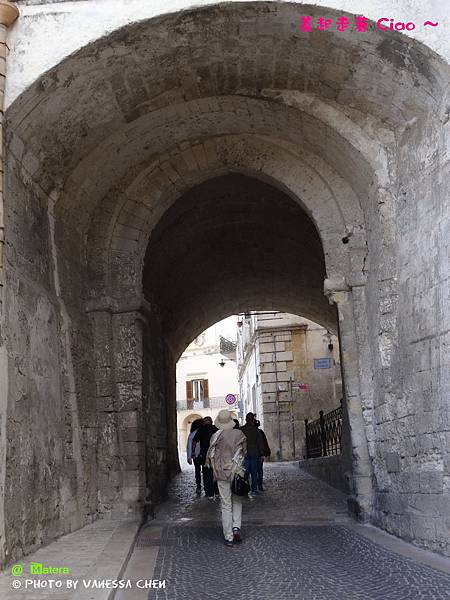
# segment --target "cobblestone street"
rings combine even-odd
[[[141,550],[159,545],[153,579],[166,579],[166,589],[151,592],[148,598],[152,600],[177,600],[230,598],[246,600],[325,600],[376,599],[415,600],[420,598],[446,600],[450,599],[450,575],[385,548],[360,533],[354,523],[347,516],[345,498],[342,494],[300,470],[296,464],[271,464],[266,466],[266,491],[253,500],[245,500],[243,512],[243,543],[230,549],[223,545],[220,521],[220,502],[194,496],[193,472],[185,469],[172,485],[170,499],[157,516],[157,520],[142,530],[137,544]],[[154,535],[160,525],[159,539]]]

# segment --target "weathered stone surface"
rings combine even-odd
[[[268,600],[277,597],[290,600],[360,598],[375,600],[382,598],[447,598],[450,574],[422,563],[411,556],[402,555],[402,544],[397,543],[389,549],[380,544],[389,537],[380,535],[377,543],[367,537],[367,527],[350,527],[344,515],[344,495],[307,474],[296,466],[277,463],[265,466],[266,490],[251,501],[243,500],[242,543],[226,551],[234,565],[234,575],[229,581],[226,591],[238,597],[244,592],[245,597]],[[196,574],[199,568],[207,577],[210,585],[204,590],[207,598],[216,598],[224,572],[216,567],[225,560],[218,503],[195,497],[193,471],[184,471],[171,486],[170,500],[157,515],[157,521],[142,530],[138,544],[156,546],[158,551],[154,576],[167,580],[164,592],[150,592],[150,598],[195,598],[198,593]]]
[[[111,510],[137,510],[163,496],[166,474],[176,471],[174,362],[189,341],[212,322],[237,311],[262,308],[305,314],[336,331],[335,312],[322,294],[324,278],[344,285],[328,290],[328,298],[338,303],[349,444],[354,488],[350,504],[376,524],[432,549],[448,553],[449,421],[448,331],[450,326],[448,268],[449,220],[448,65],[425,45],[394,32],[301,32],[295,25],[305,8],[289,3],[232,3],[140,21],[97,39],[130,19],[158,15],[159,4],[134,1],[141,11],[114,11],[109,3],[101,3],[101,10],[111,10],[111,20],[91,18],[84,29],[77,21],[76,38],[66,35],[74,17],[96,3],[71,3],[48,19],[58,35],[50,36],[45,26],[36,38],[29,32],[48,18],[27,13],[12,34],[13,56],[24,63],[14,76],[6,119],[5,246],[6,290],[2,299],[1,344],[8,389],[1,396],[0,490],[3,484],[2,514],[7,525],[1,540],[1,559],[16,557],[34,546]],[[308,6],[312,16],[337,16],[350,4],[335,1],[336,10]],[[146,473],[146,486],[123,483],[126,469]],[[145,457],[138,449],[141,439],[128,440],[130,426],[145,429]],[[444,56],[449,37],[431,33],[434,46]],[[358,6],[374,15],[385,3]],[[45,39],[45,53],[34,52],[36,39]],[[93,43],[63,60],[84,41]],[[387,453],[399,455],[387,468]]]
[[[400,458],[398,454],[393,452],[388,452],[386,455],[386,466],[388,473],[395,473],[400,471],[401,467]]]

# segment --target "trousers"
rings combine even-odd
[[[215,490],[214,481],[213,469],[210,467],[205,465],[203,460],[202,468],[204,489],[206,496],[210,497],[214,497]]]
[[[233,541],[233,528],[241,528],[242,510],[242,501],[241,497],[231,493],[231,480],[229,481],[217,481],[221,503],[222,520],[223,534],[226,541]]]
[[[260,463],[260,456],[247,456],[246,461],[246,467],[247,475],[250,476],[251,484],[251,491],[256,493],[258,485],[258,478],[259,476],[258,471]]]
[[[261,489],[263,488],[263,473],[264,459],[262,456],[260,459],[260,462],[258,466],[258,488]]]
[[[195,478],[197,490],[201,488],[201,476],[202,462],[202,458],[203,457],[200,456],[193,458],[194,467],[195,471]]]

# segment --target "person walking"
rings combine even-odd
[[[208,416],[203,418],[201,427],[197,431],[193,438],[193,453],[199,444],[200,448],[200,452],[205,496],[214,501],[215,491],[214,486],[213,471],[206,463],[206,457],[209,447],[211,438],[216,431],[217,433],[217,428],[213,425],[211,416]]]
[[[261,461],[261,456],[263,456],[263,444],[262,437],[258,429],[255,425],[255,415],[250,411],[246,416],[246,424],[241,429],[247,439],[247,472],[250,477],[251,483],[251,490],[248,497],[252,498],[257,495],[259,465]]]
[[[211,443],[207,458],[213,469],[215,478],[217,482],[221,501],[222,525],[226,547],[232,547],[234,543],[238,543],[242,540],[241,535],[242,503],[242,498],[232,493],[231,486],[234,475],[245,471],[244,464],[246,452],[247,440],[241,430],[235,428],[235,423],[229,411],[225,409],[219,412],[215,420],[215,425],[218,429],[211,439]]]
[[[263,473],[264,459],[270,457],[271,453],[270,448],[268,444],[267,438],[264,432],[260,427],[260,421],[256,419],[256,414],[255,417],[255,425],[258,430],[260,436],[262,441],[263,454],[260,458],[260,461],[258,465],[258,491],[260,492],[264,491],[263,482]]]
[[[195,451],[193,454],[193,440],[195,435],[197,431],[202,425],[202,419],[200,418],[193,421],[191,425],[190,432],[187,441],[187,460],[188,464],[194,464],[195,474],[196,488],[196,492],[198,495],[201,494],[201,479],[202,459],[200,453],[200,444],[196,445]]]

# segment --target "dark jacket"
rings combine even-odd
[[[268,443],[266,435],[265,435],[264,431],[259,428],[258,429],[259,433],[262,439],[263,451],[263,455],[264,457],[268,457],[271,455],[271,451],[269,446]]]
[[[193,442],[200,443],[200,455],[205,459],[210,444],[210,440],[212,436],[218,429],[214,425],[210,424],[208,425],[204,425],[200,427],[193,438]]]
[[[246,423],[240,430],[244,433],[247,438],[247,457],[259,457],[264,455],[264,445],[262,436],[260,435],[260,431],[255,425]]]

